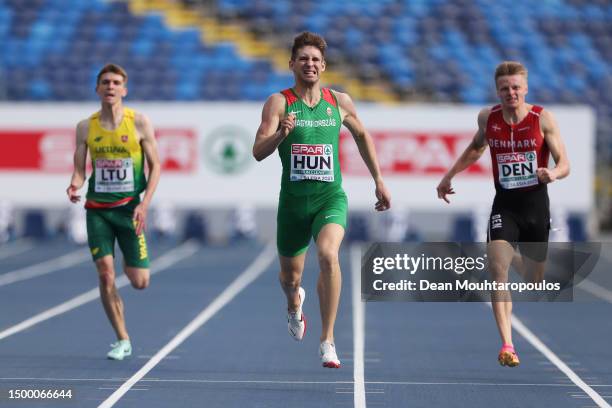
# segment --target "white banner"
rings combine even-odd
[[[276,153],[261,162],[256,162],[251,155],[252,143],[260,120],[262,103],[125,103],[149,117],[155,126],[163,168],[162,177],[155,200],[170,202],[181,208],[234,206],[238,203],[249,203],[257,206],[276,207],[280,184],[281,164]],[[451,206],[437,199],[435,188],[443,175],[461,153],[474,134],[479,107],[452,105],[412,105],[388,106],[358,104],[358,114],[375,140],[379,160],[395,208],[463,210],[490,206],[494,192],[489,153],[485,152],[479,162],[452,181],[456,194],[451,197]],[[57,207],[67,203],[65,191],[70,179],[76,123],[100,108],[97,103],[75,104],[0,104],[0,200],[8,200],[16,205]],[[590,108],[584,107],[548,106],[557,119],[571,161],[571,175],[567,178],[550,185],[551,202],[571,211],[589,212],[593,209],[594,137],[594,116]],[[344,128],[340,144],[340,158],[343,171],[343,181],[351,208],[371,209],[375,203],[374,186],[349,133]]]

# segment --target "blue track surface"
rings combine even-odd
[[[0,287],[0,407],[95,407],[105,401],[232,283],[264,250],[260,244],[243,244],[229,247],[201,247],[152,276],[150,287],[141,292],[126,286],[120,290],[125,306],[127,323],[134,347],[134,356],[121,362],[104,359],[114,335],[97,298],[3,338],[1,333],[23,321],[96,287],[97,281],[91,260]],[[114,407],[355,407],[353,345],[355,339],[350,255],[347,247],[340,252],[343,271],[343,291],[336,327],[336,346],[343,365],[339,370],[322,369],[318,356],[320,322],[316,289],[317,267],[313,251],[309,254],[304,279],[307,296],[304,310],[308,318],[308,334],[302,343],[295,342],[287,335],[284,297],[278,284],[276,259],[255,279],[124,393]],[[517,369],[501,368],[495,359],[500,344],[490,308],[483,303],[381,303],[365,303],[365,407],[585,407],[598,405],[519,333],[512,334],[523,364]],[[601,301],[594,303],[515,304],[514,314],[560,359],[605,400],[612,394],[612,371],[609,366],[612,304]],[[28,251],[0,259],[0,279],[6,274],[74,251],[79,248],[57,242],[36,245]],[[9,389],[72,389],[72,401],[8,400]],[[175,248],[171,245],[153,244],[150,249],[154,271],[157,259]],[[610,260],[602,260],[610,271]]]

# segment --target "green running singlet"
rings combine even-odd
[[[315,240],[324,224],[334,223],[346,228],[348,204],[346,195],[341,187],[342,181],[338,156],[338,143],[341,120],[338,102],[329,88],[321,88],[321,100],[313,107],[306,105],[291,88],[281,92],[286,100],[286,114],[294,114],[296,118],[295,128],[279,146],[278,150],[283,168],[277,218],[277,248],[282,256],[293,257],[305,252],[312,236]]]

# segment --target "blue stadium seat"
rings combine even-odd
[[[451,233],[449,237],[449,242],[475,242],[474,224],[474,220],[472,214],[460,214],[455,217],[452,223]]]
[[[205,243],[208,239],[208,232],[207,223],[205,218],[200,212],[193,211],[188,213],[185,220],[185,224],[183,236],[183,240],[194,239]]]
[[[587,230],[584,219],[580,215],[576,214],[570,214],[567,219],[567,223],[569,230],[569,237],[572,242],[583,242],[588,240]]]
[[[346,240],[349,242],[367,242],[369,239],[369,232],[367,224],[367,221],[363,215],[355,214],[348,215],[349,216],[346,234]]]
[[[24,218],[24,225],[23,236],[28,238],[43,239],[48,237],[48,232],[45,217],[42,211],[34,210],[30,210],[25,213]]]
[[[43,79],[35,79],[30,81],[29,86],[29,96],[34,100],[47,100],[51,99],[52,93],[52,89],[49,85],[48,82]]]

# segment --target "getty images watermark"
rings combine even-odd
[[[376,243],[364,248],[361,273],[362,299],[368,301],[490,301],[490,293],[495,290],[499,296],[509,296],[514,301],[572,301],[590,298],[582,294],[577,297],[574,289],[589,275],[600,275],[604,286],[611,280],[606,278],[610,266],[599,260],[599,255],[606,244],[612,250],[610,243],[517,243],[507,277],[498,276],[494,280],[489,270],[489,259],[486,243],[460,243],[437,242],[433,243]]]

